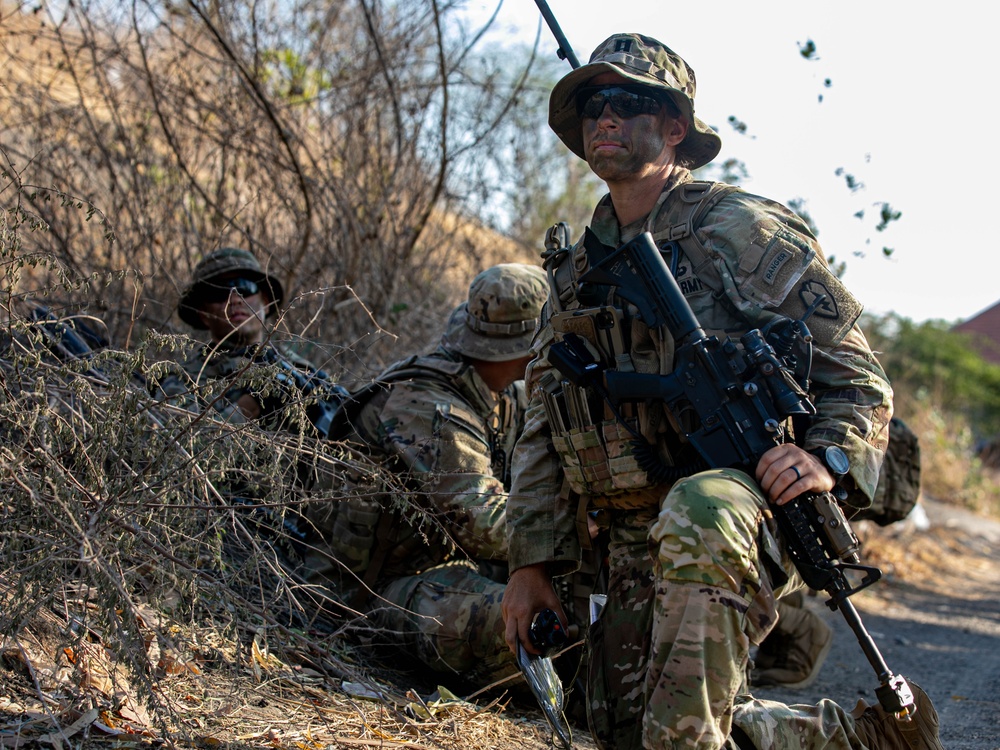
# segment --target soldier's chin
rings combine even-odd
[[[594,174],[606,182],[625,179],[634,173],[634,166],[619,153],[599,153],[590,155],[587,161]]]
[[[243,319],[239,322],[231,319],[232,329],[231,338],[235,341],[245,343],[255,343],[260,337],[263,331],[263,327],[258,319],[251,316]]]

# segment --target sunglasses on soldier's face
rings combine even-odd
[[[583,87],[576,93],[576,109],[578,116],[582,118],[597,119],[601,116],[606,105],[610,105],[613,111],[622,118],[631,118],[643,114],[657,114],[664,104],[663,96],[648,87],[640,85],[619,84],[611,85]]]
[[[203,301],[210,303],[220,303],[228,300],[232,291],[236,291],[241,297],[248,297],[260,293],[261,289],[256,281],[240,277],[230,278],[231,279],[215,280],[204,284],[202,294]]]

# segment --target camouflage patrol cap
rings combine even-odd
[[[589,63],[573,70],[556,84],[550,96],[549,107],[549,126],[572,152],[585,159],[581,120],[577,114],[575,98],[577,91],[591,79],[602,73],[615,73],[632,82],[664,90],[689,123],[688,133],[677,149],[679,159],[692,170],[714,160],[721,148],[721,138],[713,129],[694,115],[694,103],[696,84],[694,72],[681,57],[655,39],[637,34],[615,34],[599,45],[591,55]]]
[[[265,273],[256,257],[248,250],[230,247],[217,250],[204,257],[194,269],[192,280],[178,302],[178,313],[182,320],[198,330],[207,328],[198,315],[206,285],[213,280],[224,275],[239,275],[262,285],[270,298],[271,302],[268,306],[268,315],[274,314],[282,303],[284,298],[283,287],[277,279]]]
[[[452,313],[441,343],[447,348],[471,358],[493,362],[517,359],[528,355],[533,336],[548,290],[546,274],[540,267],[517,263],[509,263],[491,267],[477,275],[470,286],[468,301],[461,304]]]

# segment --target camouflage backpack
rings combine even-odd
[[[334,502],[322,502],[308,506],[310,544],[323,551],[311,556],[306,565],[313,569],[309,574],[313,582],[331,581],[352,606],[362,606],[378,579],[389,554],[397,554],[401,545],[413,544],[422,551],[428,548],[426,532],[407,528],[402,513],[388,505],[378,480],[358,475],[347,481],[357,492]],[[371,440],[357,424],[363,410],[376,396],[387,391],[393,383],[410,379],[434,380],[459,399],[463,398],[457,377],[460,370],[470,366],[462,362],[451,363],[433,356],[416,355],[395,364],[372,382],[356,390],[341,403],[332,421],[328,438],[360,445],[370,444]],[[440,555],[439,563],[452,554],[452,548],[442,540],[432,545],[432,555]],[[390,458],[388,466],[396,466]]]
[[[920,449],[918,436],[900,419],[893,417],[889,426],[889,441],[872,504],[869,508],[854,517],[858,520],[871,520],[881,526],[885,526],[905,518],[916,504],[920,494]]]

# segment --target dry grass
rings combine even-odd
[[[3,307],[6,333],[0,336],[0,680],[0,748],[66,743],[76,747],[127,746],[319,748],[326,747],[547,747],[545,724],[530,705],[515,705],[503,685],[468,700],[430,701],[436,686],[423,675],[392,668],[394,655],[364,644],[373,639],[362,617],[321,597],[294,574],[294,549],[282,521],[301,504],[320,497],[332,503],[346,473],[367,475],[405,504],[407,495],[390,474],[343,446],[318,443],[304,435],[228,425],[152,401],[140,378],[159,369],[152,352],[171,346],[171,340],[143,339],[129,352],[109,348],[86,359],[57,358],[60,326],[33,322],[17,298],[8,297]],[[231,502],[233,487],[254,486],[251,506]],[[319,479],[303,485],[303,466]]]
[[[958,416],[945,413],[931,404],[907,404],[906,423],[919,435],[921,448],[921,489],[924,494],[1000,519],[1000,469],[983,462],[977,452],[974,438],[967,421]]]
[[[357,747],[460,748],[548,748],[546,727],[537,713],[512,704],[499,688],[475,703],[453,698],[431,701],[424,687],[407,688],[407,676],[382,670],[383,682],[377,665],[352,665],[349,675],[321,657],[331,646],[272,646],[264,632],[240,628],[240,637],[227,637],[219,628],[177,624],[148,609],[148,619],[137,623],[155,668],[141,687],[103,645],[99,634],[90,630],[82,640],[70,620],[41,609],[14,638],[0,639],[0,680],[6,688],[0,693],[0,747],[17,747],[45,741],[62,731],[64,739],[79,747],[123,746],[164,743],[178,747],[353,748]],[[342,658],[351,659],[351,648],[341,644]]]
[[[390,654],[368,647],[355,617],[345,609],[318,610],[316,598],[287,570],[274,529],[223,500],[225,469],[246,470],[250,458],[268,489],[264,506],[291,509],[284,472],[289,462],[306,459],[333,477],[341,470],[372,470],[347,453],[318,452],[308,441],[227,427],[151,403],[130,377],[143,352],[108,352],[95,362],[60,362],[30,336],[37,328],[19,320],[11,307],[0,410],[3,438],[0,448],[0,517],[0,748],[64,744],[86,748],[155,746],[257,748],[548,748],[548,732],[538,712],[511,697],[505,685],[467,700],[430,700],[435,686],[421,674],[400,669]],[[860,525],[868,561],[883,568],[889,579],[947,590],[989,563],[990,556],[955,529],[934,529],[916,545],[895,530]],[[576,731],[580,748],[592,746],[584,731]],[[891,587],[880,587],[875,596],[892,597]],[[936,467],[933,446],[924,456]]]

